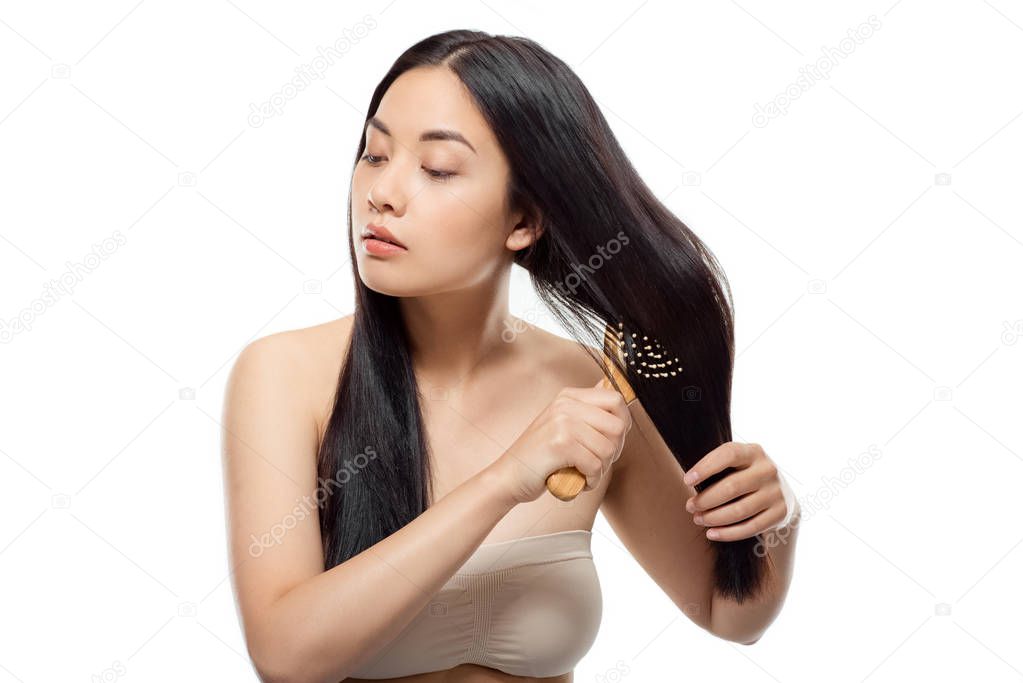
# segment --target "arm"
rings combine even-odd
[[[726,639],[750,645],[758,640],[781,611],[792,579],[796,543],[801,512],[797,501],[795,511],[787,524],[773,531],[760,535],[761,548],[766,552],[771,569],[764,593],[757,599],[741,605],[719,596],[714,596],[711,611],[711,631]]]
[[[789,533],[786,543],[771,548],[768,553],[777,567],[760,599],[738,605],[712,594],[715,553],[705,535],[708,527],[697,523],[686,509],[686,501],[698,495],[695,489],[684,481],[682,470],[639,401],[629,403],[634,421],[600,509],[612,528],[647,573],[690,620],[720,638],[743,644],[753,644],[780,611],[790,579],[795,533]]]
[[[223,422],[223,462],[233,582],[248,651],[261,680],[275,682],[338,682],[383,649],[428,603],[515,504],[490,466],[446,495],[408,525],[325,573],[315,500],[317,429],[302,381],[304,355],[287,332],[258,339],[243,350],[232,369],[225,398]]]

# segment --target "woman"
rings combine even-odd
[[[232,370],[225,401],[225,467],[234,583],[249,653],[266,681],[393,680],[423,682],[572,681],[572,668],[591,646],[600,624],[601,594],[590,551],[591,528],[599,508],[632,554],[688,617],[719,637],[751,644],[778,613],[789,582],[794,536],[764,552],[763,533],[790,528],[795,502],[759,445],[731,443],[728,410],[733,351],[731,310],[724,278],[707,248],[651,194],[628,161],[586,89],[566,65],[531,40],[453,30],[425,39],[401,55],[373,94],[353,173],[347,223],[357,294],[355,314],[318,326],[270,335],[245,347]],[[554,336],[508,313],[508,282],[513,263],[528,269],[537,292],[576,341]],[[573,467],[586,479],[580,495],[563,501],[546,494],[548,474]]]

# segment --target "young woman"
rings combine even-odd
[[[791,576],[796,503],[761,447],[730,441],[729,402],[733,349],[730,292],[711,253],[685,225],[658,202],[630,165],[589,93],[567,66],[531,40],[455,30],[425,39],[402,54],[374,92],[358,148],[349,201],[348,233],[357,294],[355,314],[318,326],[269,335],[246,346],[232,369],[225,401],[224,456],[234,585],[250,656],[265,681],[388,680],[414,682],[572,681],[572,667],[589,651],[601,623],[601,591],[590,552],[591,528],[600,509],[626,547],[688,617],[715,635],[740,643],[754,643],[780,610]],[[528,270],[536,291],[575,340],[548,333],[508,312],[509,276],[514,263]],[[549,474],[574,467],[586,482],[575,498],[546,495]],[[790,531],[783,542],[765,543],[768,532]]]

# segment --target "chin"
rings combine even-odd
[[[407,289],[381,278],[367,277],[363,274],[360,279],[367,288],[381,294],[391,296],[402,297],[409,296]]]
[[[373,272],[376,264],[359,263],[359,276],[362,283],[368,288],[381,294],[398,297],[408,297],[422,294],[422,288],[415,286],[409,282],[409,278],[401,273],[396,272],[385,275]],[[389,264],[380,264],[384,266]]]
[[[405,269],[385,272],[374,267],[378,264],[370,264],[366,268],[364,262],[359,263],[359,278],[366,287],[381,294],[397,297],[408,298],[427,296],[451,291],[455,291],[462,287],[454,286],[449,280],[438,277],[438,274],[429,270]],[[390,264],[379,264],[385,267]]]

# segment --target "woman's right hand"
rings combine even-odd
[[[592,388],[567,387],[562,389],[507,450],[492,464],[501,474],[516,503],[535,501],[546,489],[546,479],[552,473],[564,467],[574,467],[587,478],[583,492],[596,488],[606,472],[619,456],[632,421],[631,415],[623,397],[618,391],[608,387],[603,378]]]

